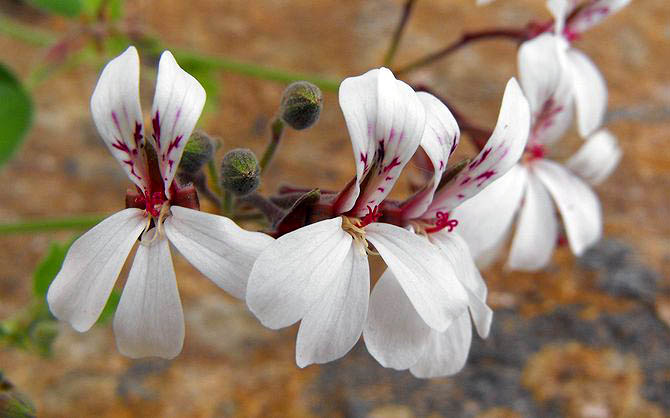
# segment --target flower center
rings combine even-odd
[[[374,221],[370,221],[364,224],[364,220],[371,214],[369,214],[361,220],[356,218],[351,218],[346,216],[342,216],[342,227],[345,232],[352,236],[355,244],[363,254],[377,255],[378,254],[369,248],[369,244],[366,240],[364,226]],[[372,209],[370,213],[373,213]]]
[[[535,143],[526,147],[523,158],[525,162],[531,162],[540,159],[544,158],[546,154],[546,150],[543,144]]]

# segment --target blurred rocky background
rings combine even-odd
[[[608,127],[619,139],[625,155],[615,174],[597,189],[604,207],[605,239],[579,260],[560,248],[549,270],[535,274],[508,272],[500,262],[484,272],[495,314],[491,336],[483,341],[474,336],[469,362],[460,374],[446,379],[420,380],[407,373],[383,369],[368,354],[361,340],[347,357],[327,365],[298,369],[294,362],[295,327],[277,332],[264,329],[240,302],[226,295],[177,255],[173,255],[186,318],[186,338],[183,353],[173,361],[127,359],[117,354],[109,322],[80,335],[62,323],[50,358],[9,347],[0,347],[0,368],[4,376],[0,404],[13,392],[28,398],[42,417],[225,417],[308,416],[399,417],[670,417],[670,73],[667,60],[670,49],[670,5],[667,0],[633,0],[632,4],[591,31],[575,45],[588,54],[604,74],[610,89]],[[168,44],[209,54],[238,58],[260,64],[340,79],[380,65],[404,2],[397,0],[338,1],[137,0],[125,2],[127,17]],[[117,211],[123,204],[128,181],[98,137],[87,105],[102,65],[78,65],[60,72],[35,88],[36,120],[23,148],[0,173],[0,217],[3,221]],[[408,81],[426,83],[484,126],[493,126],[506,79],[516,74],[515,44],[505,39],[474,44],[439,62],[406,75]],[[312,129],[288,133],[261,189],[270,193],[280,182],[334,189],[342,187],[354,173],[350,144],[335,93],[326,93],[321,121]],[[399,66],[444,46],[466,31],[498,26],[519,28],[532,19],[550,18],[541,0],[498,0],[489,6],[477,8],[474,0],[419,0],[394,62]],[[217,72],[218,105],[201,119],[200,126],[223,140],[226,148],[247,147],[261,154],[269,135],[269,122],[275,114],[284,84]],[[0,319],[14,314],[31,300],[32,273],[52,241],[68,242],[75,232],[0,236]],[[2,0],[0,13],[24,23],[63,34],[72,28],[70,21],[40,13],[18,1]],[[23,76],[41,59],[44,51],[0,34],[0,59]],[[142,81],[142,99],[146,110],[151,103],[153,80]],[[561,143],[560,155],[569,155],[580,145],[576,137]],[[464,145],[459,152],[472,155],[474,148]],[[393,193],[407,194],[401,183]]]

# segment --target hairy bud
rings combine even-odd
[[[195,131],[190,137],[185,147],[179,166],[179,172],[188,175],[192,175],[200,171],[203,166],[212,158],[214,151],[214,140],[208,136],[204,131]]]
[[[284,90],[281,101],[280,108],[280,117],[283,121],[294,129],[299,130],[308,128],[315,124],[319,118],[323,103],[323,98],[320,89],[315,85],[306,81],[299,81],[291,84]]]
[[[237,196],[244,196],[255,191],[258,187],[260,183],[260,166],[255,155],[250,149],[232,149],[224,156],[221,167],[221,183],[223,188],[228,191]]]

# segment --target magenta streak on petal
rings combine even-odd
[[[383,193],[385,189],[382,187],[378,187],[377,190]]]
[[[444,161],[442,160],[440,160],[439,167],[440,172],[442,169],[443,171],[444,165]]]
[[[465,197],[465,195],[461,193],[460,193],[456,196],[460,199],[466,198]]]
[[[168,156],[172,151],[173,150],[178,147],[180,142],[183,138],[183,135],[178,135],[174,140],[170,142],[167,151]]]
[[[449,153],[450,157],[454,152],[457,146],[457,142],[456,140],[457,136],[455,134],[452,141],[452,145]]]
[[[481,174],[476,177],[475,180],[481,180],[477,185],[477,187],[481,187],[485,181],[492,177],[492,176],[496,174],[494,170],[487,170]]]
[[[471,170],[475,169],[485,161],[489,155],[491,151],[491,148],[487,148],[489,149],[484,150],[480,158],[476,159],[470,163],[469,168]]]
[[[176,125],[176,124],[180,117],[181,112],[181,108],[179,108],[176,113],[174,121],[173,120],[172,131],[174,132]]]
[[[135,129],[133,135],[136,147],[140,147],[140,142],[143,138],[143,136],[141,132],[142,128],[142,124],[141,123],[136,121],[135,124]],[[137,154],[136,149],[134,153],[135,154]]]
[[[401,163],[398,157],[394,157],[392,161],[386,166],[383,168],[383,172],[386,173],[390,172],[394,167],[401,165]]]
[[[367,153],[360,152],[360,158],[361,162],[364,164],[364,171],[367,169],[368,165],[368,158]]]
[[[111,116],[113,120],[113,122],[117,129],[120,135],[122,134],[119,122],[115,111],[111,111]]]
[[[155,140],[158,149],[162,148],[161,147],[161,134],[160,119],[159,110],[158,112],[157,110],[155,115],[152,119],[152,126],[154,131],[153,136]]]
[[[461,181],[460,186],[462,186],[468,183],[471,179],[471,177],[469,176],[467,176]]]
[[[143,178],[136,173],[134,168],[135,168],[134,162],[131,160],[123,160],[123,164],[124,163],[130,166],[130,174],[134,176],[139,180],[143,180],[141,179]]]
[[[131,152],[128,146],[118,138],[115,138],[115,142],[111,144],[113,147],[119,150],[124,152],[130,156]]]
[[[393,179],[395,177],[391,176],[387,176],[386,178],[385,176],[385,181],[389,181]]]

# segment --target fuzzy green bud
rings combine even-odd
[[[260,183],[260,166],[255,155],[251,150],[239,148],[230,151],[224,156],[221,167],[221,184],[224,189],[239,197],[247,195],[255,191],[258,187]]]
[[[181,160],[179,164],[179,172],[185,174],[192,175],[200,171],[203,166],[211,159],[214,153],[214,140],[208,136],[204,131],[195,131],[190,137],[184,149]]]
[[[321,91],[317,86],[306,81],[299,81],[291,84],[284,90],[281,101],[280,108],[280,117],[283,121],[294,129],[299,130],[308,128],[315,124],[319,118],[323,103],[323,99]]]

